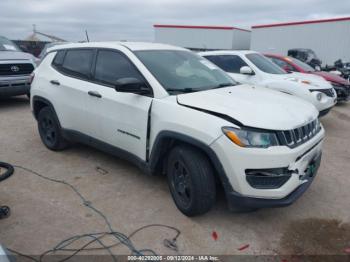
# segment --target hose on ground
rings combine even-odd
[[[4,162],[0,162],[0,181],[2,181],[6,179],[11,176],[14,172],[14,167],[10,164]],[[5,169],[5,172],[3,173],[2,174],[2,169]]]

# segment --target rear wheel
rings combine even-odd
[[[52,150],[56,151],[65,149],[68,145],[68,141],[61,135],[61,130],[58,122],[54,112],[53,111],[50,107],[43,107],[45,108],[41,109],[38,115],[38,127],[40,136],[42,141],[46,147]]]
[[[168,158],[167,175],[170,190],[175,203],[179,210],[184,214],[188,216],[193,216],[202,214],[208,212],[215,203],[216,195],[216,185],[212,167],[208,158],[201,152],[193,147],[184,145],[185,146],[177,146],[171,150]]]

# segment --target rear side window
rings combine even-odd
[[[132,63],[122,54],[114,51],[104,50],[99,50],[97,56],[95,74],[95,79],[105,84],[114,86],[117,80],[121,78],[136,78],[143,81],[143,78]]]
[[[66,51],[66,56],[65,54],[64,60],[61,67],[63,71],[70,75],[75,76],[81,77],[88,78],[90,77],[92,61],[93,61],[93,50],[83,49],[81,50],[70,50]]]
[[[65,54],[65,51],[63,50],[59,51],[58,51],[53,61],[53,65],[57,66],[61,66],[63,62]]]
[[[227,72],[234,73],[240,73],[240,68],[247,65],[239,56],[233,55],[218,55],[216,56],[205,56],[205,58],[206,58],[215,64],[222,69]]]

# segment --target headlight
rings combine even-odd
[[[279,145],[277,137],[274,133],[266,132],[262,132],[240,129],[238,129],[230,127],[223,127],[222,130],[227,137],[233,142],[237,145],[243,147],[244,147],[267,148],[271,146],[275,146]]]

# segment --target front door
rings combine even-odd
[[[153,97],[123,92],[117,92],[114,87],[117,80],[121,78],[136,78],[144,81],[143,77],[129,59],[123,53],[116,50],[98,50],[96,61],[94,76],[94,83],[90,87],[90,96],[88,100],[88,105],[93,113],[91,119],[87,119],[90,123],[92,129],[96,128],[96,126],[100,126],[102,131],[100,134],[96,134],[102,141],[133,154],[143,160],[146,160],[147,132],[148,115]]]

